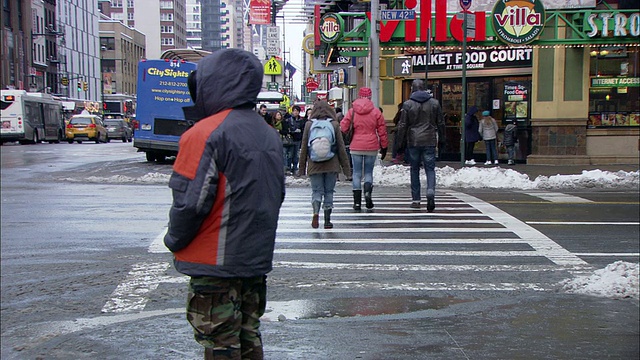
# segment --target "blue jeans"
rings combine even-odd
[[[364,182],[367,183],[368,182],[373,184],[373,169],[375,164],[376,156],[362,155],[353,155],[352,153],[353,171],[352,186],[353,190],[361,190],[361,186],[363,174],[363,167],[364,169]]]
[[[486,154],[487,159],[485,160],[488,161],[493,162],[498,159],[496,145],[496,139],[491,139],[493,140],[485,140]]]
[[[425,169],[427,181],[427,197],[431,197],[435,196],[436,175],[435,172],[435,163],[436,159],[435,154],[436,149],[435,146],[424,146],[422,147],[411,147],[407,148],[407,153],[410,154],[410,165],[411,193],[413,201],[420,201],[421,197],[420,191],[421,187],[420,180],[420,166],[422,165]]]
[[[299,157],[300,150],[301,146],[301,141],[294,141],[293,148],[292,169],[291,169],[293,173],[296,173],[298,169]]]
[[[327,210],[333,208],[333,201],[338,173],[333,172],[331,173],[324,173],[314,174],[309,176],[312,190],[312,203],[317,202],[322,203],[324,197],[324,202],[323,209]]]
[[[286,145],[288,146],[283,146],[284,164],[285,171],[286,170],[288,170],[293,172],[293,166],[294,150],[294,146],[292,145]]]
[[[515,145],[509,145],[511,146],[507,146],[508,160],[514,160],[515,158]]]

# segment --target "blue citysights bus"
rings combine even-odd
[[[187,84],[187,76],[196,69],[196,61],[208,54],[208,52],[188,50],[172,50],[171,53],[163,54],[164,59],[154,60],[143,60],[139,63],[138,71],[136,119],[138,126],[134,139],[133,146],[146,153],[146,161],[163,161],[168,157],[177,155],[179,137],[194,123],[185,119],[183,107],[193,106]]]

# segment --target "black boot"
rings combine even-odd
[[[312,228],[318,228],[319,226],[319,218],[320,202],[316,201],[314,201],[312,202],[313,212],[312,222],[311,224]]]
[[[353,208],[354,210],[359,211],[361,210],[361,202],[362,190],[353,190],[353,197],[354,201]]]
[[[371,209],[375,206],[374,205],[372,201],[372,187],[373,187],[371,183],[366,182],[365,184],[364,182],[364,191],[366,206],[367,209]]]
[[[435,196],[433,195],[427,197],[427,211],[430,213],[434,211],[435,207]]]
[[[327,229],[331,229],[333,228],[333,224],[330,222],[330,218],[332,211],[332,209],[325,209],[324,212],[324,228]]]

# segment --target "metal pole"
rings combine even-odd
[[[370,81],[370,85],[372,92],[372,101],[377,108],[379,105],[379,88],[380,84],[379,75],[380,52],[379,47],[378,29],[379,13],[379,0],[371,0],[371,20],[370,27],[371,25],[370,38],[370,60],[371,66]]]
[[[429,23],[427,29],[426,49],[425,66],[425,87],[428,88],[428,77],[429,67],[431,48],[431,29],[430,27],[431,19],[428,19]]]
[[[460,154],[461,167],[464,166],[465,156],[465,119],[467,103],[467,98],[466,67],[466,58],[467,36],[467,15],[466,11],[463,11],[463,30],[462,53],[462,115],[460,124],[461,124]]]

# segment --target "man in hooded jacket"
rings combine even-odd
[[[398,144],[398,149],[406,149],[410,157],[410,171],[412,202],[411,208],[420,208],[421,195],[420,190],[420,164],[424,166],[427,179],[427,211],[432,213],[435,208],[435,186],[436,182],[435,171],[435,161],[436,147],[439,143],[441,148],[444,148],[445,140],[445,123],[440,104],[425,88],[423,80],[417,79],[412,82],[412,93],[409,100],[404,102],[397,128]]]
[[[172,190],[173,202],[169,215],[169,227],[163,242],[174,254],[174,265],[178,271],[190,277],[187,311],[187,318],[193,328],[196,341],[205,347],[205,359],[264,359],[258,319],[264,314],[266,303],[266,274],[271,271],[278,216],[285,193],[282,146],[279,136],[254,109],[263,78],[262,65],[255,55],[240,49],[219,50],[199,61],[195,77],[189,84],[195,109],[202,119],[182,135],[169,186]]]

